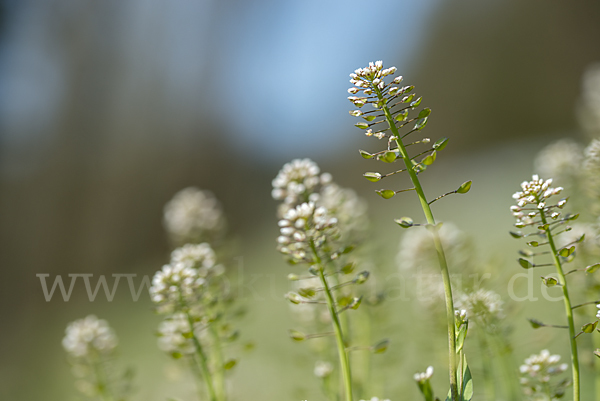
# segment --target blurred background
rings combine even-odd
[[[554,140],[565,136],[588,144],[576,116],[584,70],[600,59],[600,2],[498,0],[346,1],[205,0],[0,0],[0,322],[0,400],[72,400],[76,394],[60,342],[68,322],[92,313],[109,320],[119,336],[122,360],[136,369],[136,400],[161,400],[180,393],[180,382],[168,378],[177,366],[157,349],[154,333],[158,321],[145,294],[135,303],[123,285],[110,303],[101,294],[91,303],[83,286],[76,286],[69,303],[56,296],[46,303],[36,274],[65,275],[74,273],[151,275],[168,260],[169,244],[161,224],[163,206],[179,189],[192,185],[213,191],[223,204],[245,278],[256,278],[246,296],[250,311],[242,326],[244,338],[256,342],[256,349],[242,359],[232,379],[236,399],[323,399],[311,370],[314,362],[302,344],[293,344],[285,333],[293,324],[282,294],[287,291],[289,269],[275,249],[276,217],[269,186],[283,163],[297,157],[310,157],[344,186],[352,187],[369,202],[376,243],[384,252],[377,262],[384,271],[394,271],[400,232],[391,219],[419,212],[412,196],[383,201],[360,175],[371,167],[356,151],[375,145],[355,128],[347,92],[349,73],[375,59],[396,67],[433,111],[426,133],[433,138],[449,136],[450,144],[424,179],[429,196],[454,189],[469,178],[475,183],[469,196],[450,198],[435,208],[440,220],[453,222],[475,238],[480,260],[505,266],[498,276],[517,272],[514,252],[519,246],[506,235],[513,221],[507,209],[517,185],[531,174],[535,153]],[[381,367],[391,382],[376,396],[419,395],[411,376],[431,364],[444,368],[444,333],[425,335],[427,321],[401,322],[406,345],[395,342],[396,364]],[[540,341],[566,357],[566,344],[531,333],[523,317],[539,312],[553,315],[547,304],[523,303],[517,307],[515,351],[519,359],[540,350]],[[445,387],[445,374],[438,374],[435,383]],[[396,300],[399,315],[409,307]]]

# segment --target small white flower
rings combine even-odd
[[[434,370],[433,366],[429,366],[426,370],[425,372],[420,373],[416,373],[413,377],[415,381],[422,383],[430,379],[431,379],[432,376],[434,372]]]
[[[314,375],[319,378],[325,378],[329,376],[333,371],[333,367],[331,363],[322,361],[317,361],[315,365],[314,371]]]

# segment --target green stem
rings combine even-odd
[[[331,317],[335,335],[343,380],[346,401],[353,401],[352,388],[352,381],[349,361],[344,340],[343,332],[330,287],[324,273],[324,267],[319,256],[316,248],[313,242],[311,240],[310,245],[320,268],[319,275],[321,282],[324,288],[324,292],[326,296],[327,306]]]
[[[103,368],[102,365],[101,357],[97,354],[95,356],[88,359],[88,363],[93,367],[94,374],[96,379],[96,385],[100,396],[103,401],[113,401],[114,399],[108,387],[108,381],[106,377],[106,373]]]
[[[593,361],[595,372],[595,397],[596,401],[600,401],[600,358],[594,357],[594,363]],[[594,347],[595,349],[600,348],[600,335],[592,335]]]
[[[189,324],[192,335],[191,338],[195,347],[197,356],[196,360],[199,366],[206,385],[209,396],[210,401],[217,401],[215,390],[211,378],[210,371],[208,367],[207,357],[203,350],[203,348],[196,335],[194,332],[194,323],[192,318],[188,311],[186,314]]]
[[[451,396],[452,401],[458,401],[457,366],[454,307],[452,293],[449,271],[444,251],[440,239],[438,230],[434,228],[431,230],[443,280],[445,296],[448,333],[449,357],[449,369]],[[401,156],[405,164],[411,180],[419,199],[422,208],[428,224],[435,226],[435,219],[416,173],[413,168],[411,160],[402,141],[392,115],[388,107],[385,104],[382,108],[391,131],[392,135],[396,137],[396,143]],[[382,101],[383,97],[380,90],[375,87],[378,98]]]
[[[224,364],[224,360],[219,335],[213,323],[209,325],[210,334],[213,340],[213,355],[215,359],[216,371],[214,376],[217,398],[220,401],[226,401],[225,391],[225,387],[224,372],[223,368]]]
[[[566,315],[568,320],[569,332],[571,351],[572,368],[573,378],[573,401],[580,401],[580,377],[578,356],[577,345],[575,335],[575,328],[574,324],[573,313],[569,296],[567,283],[558,254],[558,252],[552,235],[550,230],[546,230],[549,245],[551,249],[554,263],[560,279],[562,289]],[[543,226],[547,224],[547,220],[543,209],[540,214]]]

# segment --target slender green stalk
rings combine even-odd
[[[191,338],[193,343],[196,350],[196,361],[199,366],[206,385],[210,401],[217,401],[217,397],[212,381],[210,371],[208,365],[207,358],[202,346],[198,339],[193,330],[194,328],[193,320],[190,314],[187,311],[186,314],[190,327],[192,337]]]
[[[595,399],[596,401],[600,401],[600,358],[594,358],[595,382]],[[594,348],[596,349],[600,348],[600,335],[594,335],[593,337],[592,335]]]
[[[216,366],[216,370],[214,376],[215,385],[216,389],[216,393],[218,401],[226,401],[225,387],[224,372],[223,368],[224,362],[223,355],[220,338],[214,324],[209,324],[209,331],[211,336],[213,340],[213,354]]]
[[[558,254],[558,252],[552,234],[549,229],[545,231],[548,239],[548,243],[551,249],[554,263],[561,282],[566,315],[568,321],[571,353],[573,380],[573,401],[580,401],[580,377],[578,356],[577,345],[575,335],[575,330],[572,307],[569,296],[567,283]],[[540,214],[543,226],[547,224],[547,220],[543,209]]]
[[[326,296],[327,305],[332,321],[338,351],[346,401],[353,401],[352,388],[352,380],[350,366],[341,324],[336,308],[335,302],[329,285],[324,272],[324,267],[313,242],[311,240],[311,248],[320,268],[319,275],[321,282],[324,288],[324,292]]]
[[[90,361],[90,364],[93,366],[94,374],[96,378],[96,382],[100,397],[104,401],[113,401],[114,399],[108,387],[108,381],[106,378],[106,374],[104,370],[100,361],[96,360],[94,361]]]
[[[457,366],[454,307],[452,295],[452,291],[449,272],[446,258],[437,229],[431,230],[443,280],[445,296],[448,332],[449,356],[449,371],[451,395],[452,401],[458,401]],[[392,115],[388,107],[385,104],[382,108],[391,131],[392,135],[396,137],[396,143],[401,156],[405,164],[411,180],[417,194],[428,224],[434,226],[436,222],[417,175],[413,168],[411,160],[402,141]],[[379,99],[382,100],[383,96],[380,90],[376,88],[376,92]]]

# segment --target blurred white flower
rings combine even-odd
[[[99,319],[95,315],[90,315],[83,319],[77,320],[69,324],[66,329],[66,334],[62,341],[63,348],[71,355],[78,358],[85,358],[94,353],[103,354],[109,354],[117,347],[117,338],[113,331],[105,320]]]
[[[315,365],[314,371],[314,375],[319,378],[325,378],[329,376],[333,371],[333,367],[331,363],[322,361],[317,361]]]
[[[164,226],[174,243],[181,245],[185,243],[197,243],[208,240],[221,237],[224,233],[226,221],[220,204],[211,191],[201,190],[195,187],[188,187],[176,193],[172,199],[164,206]]]
[[[465,310],[470,319],[486,326],[491,324],[504,317],[503,310],[503,302],[499,294],[490,290],[480,289],[476,291],[462,294],[457,298],[455,305],[457,308]]]
[[[542,176],[554,177],[559,183],[567,185],[572,180],[580,174],[583,157],[583,147],[572,139],[561,139],[547,146],[540,151],[537,156],[534,163],[535,170]]]
[[[550,395],[552,400],[560,398],[564,394],[564,390],[568,383],[566,380],[560,382],[553,386],[550,385],[552,377],[562,374],[569,368],[568,364],[560,364],[561,355],[551,355],[548,350],[543,350],[538,354],[532,355],[524,361],[524,364],[520,366],[521,379],[520,380],[525,395],[530,396],[532,400],[545,399],[544,397],[551,388],[553,393]]]

